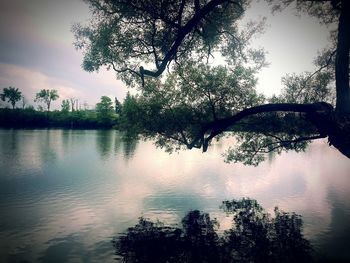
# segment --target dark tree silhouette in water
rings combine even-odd
[[[85,50],[83,68],[89,71],[97,70],[102,66],[112,67],[129,86],[138,86],[141,91],[139,98],[140,112],[138,116],[145,116],[137,126],[144,128],[140,131],[147,137],[155,138],[158,144],[169,149],[184,146],[190,149],[196,147],[206,151],[212,140],[221,136],[249,116],[273,112],[298,113],[316,128],[309,134],[302,133],[289,135],[285,131],[283,135],[267,133],[262,135],[269,138],[269,142],[259,145],[251,144],[251,152],[258,156],[254,162],[260,161],[264,153],[278,148],[293,149],[298,143],[328,136],[329,142],[337,147],[343,154],[350,157],[350,116],[349,60],[350,32],[346,27],[350,22],[350,2],[345,0],[319,1],[296,1],[298,10],[319,18],[322,23],[338,23],[338,29],[333,36],[333,49],[322,52],[316,60],[317,70],[302,78],[286,79],[286,86],[298,79],[301,88],[291,101],[288,96],[275,100],[268,100],[258,95],[255,90],[256,74],[265,63],[263,51],[250,49],[249,41],[256,32],[262,32],[262,23],[250,23],[245,30],[240,30],[237,23],[249,5],[249,1],[242,0],[170,1],[117,1],[87,0],[95,14],[89,26],[75,25],[76,46]],[[335,79],[336,109],[323,97],[324,87],[330,86]],[[215,52],[220,52],[228,62],[225,66],[210,66],[208,63]],[[268,0],[274,10],[280,9],[294,2],[290,0],[282,1]],[[241,159],[239,154],[232,153],[231,160]],[[316,92],[316,96],[310,95],[312,90]],[[313,88],[315,84],[322,88]]]
[[[182,219],[182,228],[169,227],[160,222],[152,222],[140,217],[139,223],[133,227],[129,228],[126,233],[114,239],[113,244],[116,250],[116,255],[124,262],[226,262],[312,262],[310,243],[302,235],[302,222],[301,217],[293,213],[285,213],[275,208],[275,217],[271,217],[255,200],[249,199],[223,201],[222,208],[233,217],[232,228],[226,231],[221,235],[217,234],[218,222],[211,219],[207,213],[202,213],[197,210],[191,211]]]

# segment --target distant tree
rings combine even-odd
[[[140,102],[137,97],[130,94],[130,92],[127,92],[126,96],[123,102],[122,108],[122,112],[120,118],[120,127],[125,130],[129,133],[138,133],[140,128],[141,128],[140,121],[144,116],[141,116],[142,108],[142,106]]]
[[[50,111],[50,108],[51,102],[59,98],[59,96],[57,92],[57,90],[42,89],[36,94],[35,101],[39,101],[45,103],[47,107],[47,111]]]
[[[115,98],[115,110],[116,114],[120,115],[122,111],[122,105],[117,98],[116,96]]]
[[[62,100],[61,107],[61,111],[67,113],[65,112],[69,112],[70,108],[70,103],[68,99],[64,99],[66,100]]]
[[[100,102],[96,104],[96,107],[97,117],[101,125],[107,127],[111,127],[113,124],[115,118],[115,114],[112,100],[107,96],[102,96]]]
[[[104,115],[108,115],[112,113],[113,111],[113,104],[111,99],[107,96],[102,96],[100,102],[96,104],[96,110],[99,114]]]
[[[70,100],[71,109],[72,113],[75,109],[75,104],[78,104],[78,100],[74,98],[70,98],[69,100]]]
[[[22,98],[21,93],[18,89],[18,88],[11,87],[5,88],[3,88],[3,93],[1,94],[0,95],[2,101],[5,101],[7,98],[7,102],[11,103],[13,110],[15,107],[16,102],[20,100]]]
[[[84,100],[83,107],[84,105],[84,110],[90,109],[89,108],[89,104],[85,101]]]
[[[40,105],[37,106],[37,111],[42,112],[44,111],[44,108]]]
[[[22,109],[24,109],[27,103],[27,100],[24,95],[21,96],[22,102]]]

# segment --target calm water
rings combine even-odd
[[[190,209],[199,209],[219,219],[222,228],[229,227],[231,222],[219,209],[222,200],[245,197],[254,198],[271,213],[275,205],[286,211],[293,211],[303,215],[305,236],[312,241],[318,253],[350,260],[348,245],[350,241],[350,161],[323,141],[314,142],[305,153],[288,153],[273,157],[256,167],[247,167],[240,164],[225,164],[221,155],[229,144],[221,142],[215,145],[205,154],[195,150],[182,152],[170,155],[155,147],[149,142],[125,140],[117,131],[25,130],[0,130],[0,262],[17,262],[24,260],[31,262],[112,262],[115,255],[111,242],[112,237],[136,224],[140,216],[176,224]]]

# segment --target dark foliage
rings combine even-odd
[[[224,201],[222,207],[227,213],[233,216],[232,228],[225,231],[222,236],[217,233],[218,221],[210,219],[208,213],[202,213],[197,210],[191,211],[182,219],[182,228],[169,227],[160,222],[152,222],[141,217],[139,223],[133,227],[129,228],[125,234],[113,240],[118,258],[124,262],[248,262],[312,262],[310,243],[302,235],[302,221],[300,216],[293,213],[285,213],[275,208],[275,217],[271,217],[255,200],[249,199],[238,200]]]
[[[58,128],[74,128],[83,129],[106,128],[111,128],[117,124],[117,120],[113,120],[108,118],[103,118],[105,119],[98,118],[96,113],[92,111],[85,111],[85,110],[70,112],[58,111],[48,112],[36,111],[33,109],[16,109],[12,110],[8,109],[0,109],[0,127],[9,128],[51,128],[49,127]]]

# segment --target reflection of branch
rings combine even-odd
[[[296,149],[296,145],[301,142],[315,140],[315,139],[319,139],[327,137],[327,135],[321,134],[313,136],[305,137],[300,137],[290,140],[285,140],[279,137],[272,134],[263,134],[266,136],[272,137],[278,140],[279,141],[277,141],[267,144],[261,146],[260,149],[264,148],[268,148],[268,150],[266,151],[259,151],[262,153],[268,153],[273,151],[279,148],[282,148],[283,146],[290,145],[294,144],[294,149]],[[268,146],[271,146],[276,145],[276,144],[278,145],[271,148]]]
[[[210,122],[203,126],[202,129],[197,136],[192,142],[189,147],[193,146],[198,143],[205,134],[209,132],[209,135],[204,139],[202,145],[204,153],[206,151],[211,140],[216,136],[227,130],[227,129],[235,124],[239,121],[246,117],[260,113],[273,112],[279,111],[284,112],[301,112],[310,114],[319,111],[331,111],[332,107],[330,104],[324,103],[302,104],[290,103],[278,103],[274,104],[266,104],[253,107],[245,109],[230,117]]]
[[[256,134],[252,137],[247,137],[243,136],[243,143],[235,151],[231,151],[227,160],[234,160],[235,162],[239,160],[244,161],[244,164],[251,164],[256,165],[265,159],[264,155],[268,153],[276,151],[279,153],[283,150],[289,150],[293,149],[297,151],[303,149],[306,144],[305,142],[326,137],[326,135],[302,136],[292,139],[284,139],[277,136],[273,134],[267,134],[264,133],[260,134]],[[270,141],[272,140],[268,137],[272,137],[274,140]]]

